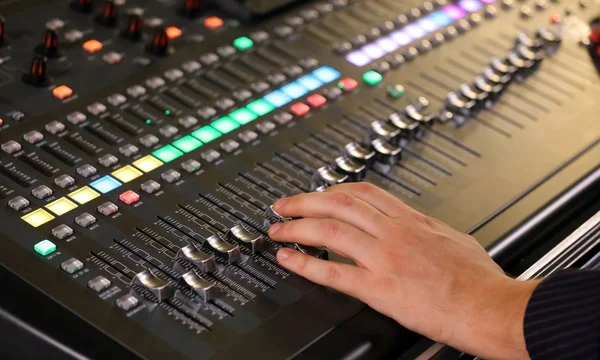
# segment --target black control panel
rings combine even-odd
[[[266,234],[270,224],[286,220],[269,208],[276,199],[304,192],[320,191],[339,183],[365,181],[376,184],[418,210],[474,235],[500,262],[518,253],[527,239],[517,235],[520,224],[540,211],[574,209],[591,197],[586,191],[598,183],[600,128],[596,110],[600,89],[597,69],[597,22],[600,6],[596,1],[423,0],[222,1],[136,0],[0,1],[0,276],[10,288],[0,282],[1,306],[77,354],[94,358],[113,356],[159,359],[229,359],[244,356],[265,359],[342,358],[397,358],[419,339],[356,300],[311,283],[279,267],[274,255],[281,246],[289,246],[322,259],[345,261],[326,249],[273,243]],[[571,201],[552,202],[568,190]]]

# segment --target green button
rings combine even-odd
[[[401,97],[405,94],[405,90],[403,86],[398,84],[399,85],[391,85],[387,88],[387,92],[389,96],[395,98],[399,98]]]
[[[240,51],[245,51],[253,47],[253,42],[250,38],[243,36],[245,37],[240,37],[234,40],[233,45],[234,47]]]
[[[57,248],[55,244],[48,240],[43,240],[35,245],[34,247],[34,251],[43,256],[47,256],[56,251]]]
[[[191,135],[200,140],[204,143],[208,143],[221,136],[222,135],[220,132],[209,126],[205,126],[193,132]]]
[[[173,141],[173,146],[186,153],[188,153],[202,146],[202,143],[191,136],[188,135],[181,138],[174,142]]]
[[[259,99],[247,105],[248,106],[246,107],[259,116],[262,116],[268,113],[269,113],[275,109],[275,107],[266,101],[262,99]]]
[[[383,78],[381,74],[380,74],[375,71],[372,70],[367,72],[363,75],[363,78],[364,82],[370,86],[375,86],[381,82]]]
[[[160,160],[165,163],[171,162],[172,161],[183,155],[183,153],[174,147],[170,145],[167,145],[153,152],[153,155]]]
[[[239,127],[239,124],[235,121],[228,117],[223,117],[211,123],[211,126],[216,129],[223,134],[226,134]]]
[[[241,109],[235,111],[229,114],[229,117],[233,119],[242,125],[246,124],[254,120],[258,117],[255,113],[245,108],[241,108]]]

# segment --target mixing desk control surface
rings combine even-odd
[[[598,79],[595,25],[600,6],[597,1],[434,0],[306,1],[250,21],[239,2],[174,1],[176,0],[0,1],[0,199],[0,269],[51,300],[51,309],[59,308],[90,325],[126,354],[149,359],[259,357],[265,359],[312,358],[319,339],[326,339],[357,316],[372,316],[367,322],[385,324],[371,332],[365,359],[400,353],[415,336],[365,310],[360,302],[313,284],[279,267],[274,254],[285,245],[323,259],[342,260],[325,249],[273,243],[266,234],[271,223],[286,221],[269,206],[278,198],[349,182],[366,181],[382,187],[416,209],[475,235],[500,261],[509,247],[499,239],[542,205],[598,167],[600,130],[595,107],[600,91]],[[342,357],[365,343],[343,343],[323,358]],[[105,350],[81,349],[72,338],[66,345],[93,358]],[[19,309],[43,317],[44,309]],[[2,288],[18,299],[19,290]]]

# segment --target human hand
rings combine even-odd
[[[336,185],[321,193],[308,193],[278,200],[273,209],[282,216],[301,219],[273,225],[268,232],[274,241],[299,243],[314,246],[324,246],[337,253],[354,261],[356,266],[317,259],[287,248],[279,250],[277,257],[282,266],[316,283],[330,287],[359,299],[378,311],[394,319],[408,329],[476,356],[498,359],[515,359],[528,358],[523,332],[523,322],[526,305],[538,282],[521,282],[508,277],[473,237],[460,232],[437,220],[426,216],[414,210],[383,190],[366,183]]]

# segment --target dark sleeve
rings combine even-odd
[[[527,348],[532,360],[553,359],[577,359],[596,360],[600,359],[600,271],[585,271],[566,271],[555,274],[542,281],[535,290],[527,306],[524,323],[524,331]]]

